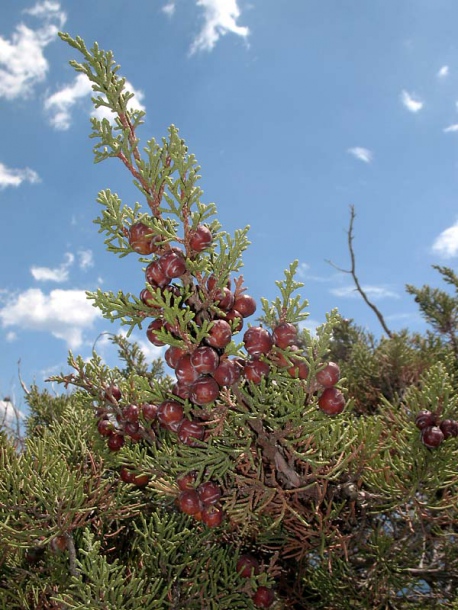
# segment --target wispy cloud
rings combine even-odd
[[[24,182],[36,183],[41,182],[37,172],[28,168],[20,169],[7,168],[4,164],[0,163],[0,190],[9,187],[18,187]]]
[[[449,74],[449,67],[446,65],[445,65],[441,67],[437,73],[437,77],[440,79],[442,79],[448,76]]]
[[[369,149],[361,147],[353,147],[348,149],[347,148],[347,152],[352,155],[356,158],[366,163],[370,163],[373,159],[373,153]]]
[[[44,54],[44,49],[57,38],[57,33],[63,26],[66,20],[66,14],[61,10],[59,2],[44,0],[36,3],[32,8],[22,11],[28,15],[38,19],[42,22],[40,27],[33,29],[22,22],[18,24],[9,40],[0,36],[0,98],[11,100],[18,98],[24,98],[32,94],[35,86],[45,80],[49,66]]]
[[[85,270],[94,266],[93,254],[91,250],[80,250],[78,253],[79,261],[79,265],[80,269]]]
[[[171,16],[175,13],[176,7],[174,0],[170,0],[167,4],[162,7],[162,10],[166,15]]]
[[[453,124],[449,126],[448,127],[443,129],[444,133],[448,133],[457,132],[458,130],[458,124]]]
[[[93,93],[92,85],[86,75],[82,74],[78,74],[71,84],[65,86],[47,97],[44,103],[44,107],[50,118],[50,123],[55,129],[64,131],[70,128],[72,121],[72,110],[79,100],[86,99]],[[128,103],[128,109],[146,110],[141,102],[144,98],[143,92],[134,88],[127,80],[124,87],[135,95]],[[114,114],[107,108],[102,106],[92,110],[91,115],[100,120],[106,118],[111,122],[114,118]]]
[[[392,298],[396,299],[400,298],[397,293],[387,288],[382,286],[365,285],[361,287],[368,297],[373,300],[379,300],[388,298]],[[353,285],[349,285],[341,287],[330,289],[331,294],[338,297],[345,298],[361,298],[359,293]]]
[[[401,94],[401,101],[406,108],[412,113],[416,113],[423,108],[424,104],[420,99],[404,90],[403,90]]]
[[[190,50],[190,56],[200,51],[210,51],[214,48],[220,37],[228,33],[232,33],[245,39],[249,36],[249,27],[237,25],[237,21],[241,14],[236,0],[196,0],[197,7],[202,7],[204,23],[200,31],[192,43]]]
[[[64,263],[54,268],[32,266],[30,271],[35,280],[40,281],[49,281],[59,283],[67,281],[69,277],[69,270],[75,259],[74,255],[70,253],[66,253]]]
[[[87,298],[85,291],[81,290],[68,290],[56,289],[47,294],[39,289],[31,288],[17,295],[11,295],[0,310],[0,322],[4,328],[15,328],[21,331],[27,330],[47,332],[59,339],[64,340],[71,349],[79,348],[83,342],[83,334],[85,330],[91,329],[95,321],[101,314]]]
[[[433,252],[443,258],[448,259],[456,257],[458,254],[458,219],[454,224],[443,231],[435,240],[432,247]]]

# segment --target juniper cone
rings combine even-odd
[[[95,161],[122,167],[138,189],[142,202],[131,207],[109,188],[99,191],[97,224],[109,253],[138,262],[138,294],[125,293],[121,280],[114,292],[98,290],[88,296],[106,319],[140,331],[163,350],[167,369],[161,360],[147,361],[139,346],[121,334],[110,337],[119,350],[120,366],[109,368],[95,350],[90,361],[69,353],[69,370],[50,379],[62,385],[62,395],[31,386],[26,397],[30,410],[24,440],[5,430],[0,435],[0,607],[10,609],[182,609],[197,610],[458,608],[458,503],[457,294],[408,287],[434,331],[425,334],[389,333],[378,340],[334,310],[313,334],[307,330],[307,306],[294,261],[274,287],[265,287],[272,299],[255,299],[241,274],[242,255],[248,245],[248,227],[229,235],[218,223],[215,204],[206,202],[199,186],[199,166],[174,125],[162,139],[138,139],[145,112],[126,109],[131,96],[111,53],[64,34],[60,35],[79,55],[72,68],[92,81],[95,105],[112,109],[114,121],[91,119]],[[448,287],[458,290],[458,278],[451,269],[440,268]]]

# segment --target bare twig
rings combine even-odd
[[[360,283],[356,273],[356,262],[353,244],[353,227],[355,216],[356,216],[354,206],[350,205],[350,225],[347,233],[348,239],[348,244],[351,261],[351,267],[349,270],[338,267],[332,261],[328,260],[328,263],[341,272],[346,273],[351,275],[356,287],[357,292],[361,295],[366,304],[373,310],[386,334],[391,338],[393,334],[387,326],[383,316],[379,309],[370,301]]]

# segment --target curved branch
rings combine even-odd
[[[366,293],[360,283],[356,271],[356,260],[353,245],[353,227],[355,216],[356,216],[354,206],[350,205],[350,222],[347,234],[351,263],[351,267],[348,271],[337,266],[329,260],[327,262],[340,271],[351,275],[356,287],[357,292],[359,293],[365,302],[374,312],[387,336],[391,338],[393,334],[389,329],[381,312],[369,299]]]

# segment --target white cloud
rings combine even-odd
[[[348,153],[353,155],[356,158],[366,163],[370,163],[371,162],[373,158],[373,154],[369,149],[361,147],[354,147],[352,148],[346,149]]]
[[[79,261],[79,265],[80,269],[85,270],[94,266],[93,255],[92,251],[90,250],[80,250],[78,253]]]
[[[162,7],[162,10],[166,15],[171,16],[175,13],[176,6],[174,1],[172,0],[170,0],[167,4]]]
[[[442,257],[447,259],[455,257],[458,255],[458,220],[455,224],[444,230],[435,240],[432,247],[432,251]]]
[[[65,87],[48,97],[45,101],[44,105],[45,109],[51,116],[50,121],[52,126],[59,130],[67,130],[71,124],[71,109],[80,98],[84,98],[92,92],[92,86],[87,76],[83,74],[79,74],[75,78],[72,84]]]
[[[4,307],[0,308],[0,320],[4,328],[16,327],[23,330],[41,331],[51,333],[54,337],[64,340],[70,348],[75,349],[81,346],[83,339],[83,332],[92,327],[95,321],[101,314],[91,303],[87,298],[85,291],[81,290],[68,290],[56,289],[47,294],[36,288],[31,288],[17,295],[10,297]]]
[[[307,273],[310,268],[310,266],[307,262],[303,262],[298,265],[296,273],[299,278],[303,279],[306,277]]]
[[[398,294],[384,287],[378,286],[366,285],[361,287],[368,297],[373,300],[378,300],[386,298],[399,298]],[[343,287],[331,289],[330,293],[338,297],[347,298],[360,298],[359,293],[353,285],[348,285]]]
[[[69,253],[65,253],[65,262],[56,268],[52,268],[32,266],[31,271],[32,275],[36,281],[50,281],[59,283],[67,281],[69,276],[69,269],[73,263],[75,258],[73,254]]]
[[[220,37],[230,32],[246,39],[249,34],[249,27],[236,25],[241,13],[236,0],[196,0],[196,4],[203,9],[204,24],[201,30],[192,43],[190,50],[191,55],[199,51],[211,51],[218,41]]]
[[[458,124],[453,124],[443,129],[444,133],[458,132]]]
[[[24,98],[31,95],[36,85],[45,80],[49,66],[44,54],[45,47],[56,39],[58,31],[62,28],[66,20],[66,14],[60,10],[60,3],[45,0],[23,12],[44,21],[42,26],[33,30],[22,22],[17,25],[14,32],[9,40],[0,36],[0,98],[4,97],[8,100],[19,98]]]
[[[45,110],[50,114],[50,123],[55,129],[64,131],[70,129],[72,116],[71,115],[72,109],[79,100],[89,97],[93,92],[92,85],[86,75],[82,74],[78,74],[70,85],[64,87],[46,98],[44,105]],[[134,88],[128,80],[125,84],[126,89],[134,93],[134,97],[128,102],[128,109],[146,110],[141,102],[144,98],[143,92]],[[102,106],[92,110],[91,115],[100,120],[106,118],[112,123],[115,114],[105,107]]]
[[[7,168],[4,164],[0,163],[0,190],[9,187],[18,187],[24,182],[36,183],[40,181],[38,174],[35,171],[28,168],[18,169]]]
[[[407,91],[403,90],[401,94],[401,100],[403,104],[410,112],[415,113],[419,111],[423,108],[424,103],[414,96],[408,93]]]
[[[446,66],[442,66],[437,73],[437,77],[442,79],[443,78],[447,77],[449,73],[449,67],[445,65]]]

